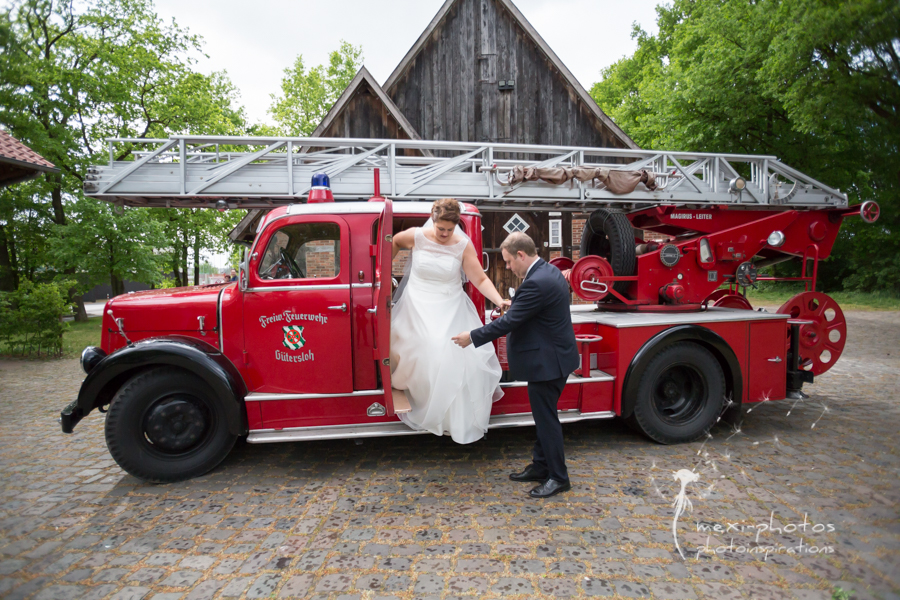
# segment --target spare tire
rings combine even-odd
[[[618,211],[606,209],[597,209],[591,213],[585,224],[582,234],[580,249],[580,256],[595,255],[605,258],[610,264],[616,276],[633,276],[636,272],[637,261],[633,228],[626,215]],[[614,284],[613,289],[623,295],[632,282],[622,281]]]

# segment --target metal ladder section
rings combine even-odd
[[[481,210],[558,210],[579,211],[605,205],[618,205],[625,209],[653,204],[694,205],[735,205],[743,207],[820,208],[848,206],[846,195],[815,180],[769,156],[576,147],[434,141],[330,138],[174,136],[168,139],[109,138],[109,165],[90,167],[84,186],[85,195],[128,206],[211,207],[223,199],[229,208],[269,208],[303,201],[314,173],[327,173],[336,200],[361,200],[373,196],[373,170],[379,169],[382,195],[397,200],[429,200],[452,197],[478,205]],[[530,181],[512,186],[505,184],[509,171],[516,165],[527,167],[602,167],[627,170],[645,169],[656,174],[658,189],[650,192],[642,183],[630,194],[615,195],[602,184],[574,181],[559,185]],[[113,160],[129,149],[131,161]],[[742,190],[735,190],[738,177],[746,182]]]

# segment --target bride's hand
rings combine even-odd
[[[505,312],[511,305],[511,300],[502,299],[500,304],[501,312]]]

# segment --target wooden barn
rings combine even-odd
[[[363,67],[315,131],[313,136],[438,140],[630,148],[639,148],[599,107],[510,0],[447,0],[384,84],[380,86]],[[501,290],[517,282],[505,270],[499,254],[499,244],[511,230],[524,230],[535,240],[545,260],[560,256],[577,258],[583,220],[571,212],[549,213],[519,211],[486,213],[483,222],[488,274]]]

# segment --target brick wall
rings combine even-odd
[[[322,240],[309,242],[304,245],[306,262],[306,274],[308,278],[329,278],[337,276],[340,270],[339,259],[335,251],[337,242],[333,240]]]

